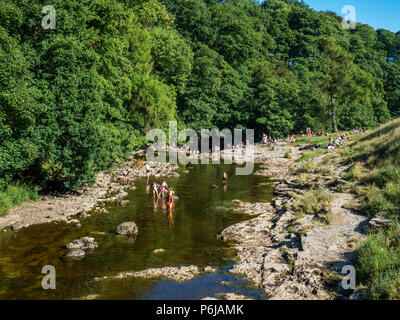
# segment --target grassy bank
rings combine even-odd
[[[24,185],[10,185],[4,190],[0,191],[0,216],[3,216],[9,213],[12,208],[13,207],[27,201],[32,200],[38,200],[38,189],[34,188]]]
[[[400,201],[400,118],[379,127],[367,134],[359,136],[357,140],[341,147],[338,151],[342,163],[351,166],[341,177],[351,185],[350,191],[357,195],[361,203],[356,210],[371,218],[381,211],[387,211],[395,223],[390,229],[376,230],[370,230],[366,241],[360,244],[357,250],[356,268],[357,272],[357,281],[367,288],[365,298],[372,299],[400,299],[400,226],[398,222]]]

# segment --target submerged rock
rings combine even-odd
[[[71,258],[77,259],[81,259],[85,256],[86,252],[84,250],[80,249],[76,249],[69,251],[66,255],[66,257]]]
[[[94,238],[90,237],[82,237],[82,238],[74,240],[70,242],[66,245],[66,248],[71,250],[66,254],[66,257],[76,259],[81,259],[85,256],[87,252],[91,252],[97,248],[98,244],[96,243]]]
[[[94,238],[90,237],[82,237],[82,238],[74,240],[70,242],[66,245],[66,248],[72,250],[76,249],[77,251],[78,249],[85,250],[93,250],[97,248],[98,246]]]
[[[152,252],[156,254],[165,252],[166,250],[162,248],[158,248],[160,249],[156,249]]]
[[[200,273],[199,268],[193,265],[189,265],[191,266],[174,267],[154,268],[150,268],[145,270],[134,272],[123,272],[111,277],[106,276],[101,278],[94,278],[98,281],[100,280],[113,279],[123,279],[129,277],[137,277],[149,279],[152,278],[160,278],[175,281],[181,282],[190,280]]]
[[[132,236],[136,236],[138,232],[138,228],[135,222],[125,222],[117,226],[116,231],[117,234],[122,235]]]

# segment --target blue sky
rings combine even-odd
[[[343,17],[342,8],[347,5],[352,5],[356,10],[356,22],[359,22],[370,25],[376,29],[382,28],[390,30],[394,32],[400,31],[400,0],[304,0],[304,2],[317,11],[327,11],[325,10],[333,11]]]

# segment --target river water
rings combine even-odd
[[[127,198],[130,202],[125,208],[111,204],[107,206],[109,213],[95,213],[81,222],[81,228],[63,223],[52,223],[32,226],[17,232],[0,232],[0,299],[78,299],[94,294],[100,299],[199,299],[221,293],[231,292],[245,295],[257,299],[266,299],[261,290],[255,288],[240,276],[233,276],[227,272],[234,262],[235,251],[230,244],[217,239],[217,234],[230,225],[251,218],[242,214],[233,213],[230,209],[232,199],[254,202],[264,202],[272,200],[272,188],[267,178],[259,176],[235,176],[235,165],[220,164],[219,165],[188,165],[179,169],[180,178],[166,180],[174,189],[179,199],[176,203],[171,215],[167,214],[162,202],[154,203],[151,188],[153,178],[135,180],[135,190],[129,190]],[[216,273],[203,274],[189,281],[181,283],[164,280],[154,280],[134,278],[94,281],[95,277],[110,276],[127,271],[138,271],[150,268],[181,265],[211,266],[218,269]],[[69,251],[65,247],[67,242],[85,236],[93,236],[99,245],[95,251],[79,262],[62,257]],[[117,225],[126,221],[134,221],[138,226],[139,232],[135,241],[129,241],[116,235],[115,230]],[[56,269],[56,290],[44,290],[41,286],[43,275],[41,271],[44,265],[53,265]],[[228,172],[229,182],[226,190],[222,187],[221,178],[224,171]],[[154,249],[165,249],[160,253],[154,253]],[[156,179],[160,184],[163,179]],[[182,172],[189,169],[189,173]],[[213,184],[219,187],[214,189]]]

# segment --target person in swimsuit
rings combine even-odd
[[[165,198],[165,194],[166,195],[168,191],[167,192],[168,185],[164,180],[160,187],[160,192],[163,198]]]
[[[170,208],[172,208],[174,205],[174,193],[175,193],[173,189],[171,187],[168,194],[169,194],[169,196],[168,203]]]
[[[228,178],[227,174],[226,173],[225,171],[223,174],[223,176],[222,180],[223,184],[227,184]]]
[[[155,182],[153,182],[153,197],[155,198],[156,194],[158,199],[160,196],[158,190],[158,184]]]
[[[127,184],[128,180],[129,171],[127,170],[126,169],[123,173],[123,176],[124,184]]]

